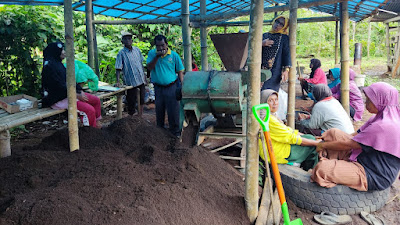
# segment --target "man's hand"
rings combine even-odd
[[[272,47],[272,46],[274,43],[274,41],[269,39],[266,39],[262,41],[262,46],[271,47]]]
[[[282,82],[286,82],[288,80],[289,72],[290,71],[285,70],[282,74]]]
[[[156,52],[156,56],[161,57],[159,56],[164,56],[166,54],[167,50],[161,50]]]
[[[89,101],[88,100],[88,98],[83,91],[81,93],[77,95],[78,100],[85,102]]]

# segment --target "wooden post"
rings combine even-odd
[[[391,69],[390,65],[392,64],[391,62],[390,41],[390,40],[389,23],[386,23],[386,41],[387,57],[387,63],[388,71],[391,71]]]
[[[122,100],[122,95],[117,95],[117,114],[116,119],[121,119],[122,117],[122,113],[123,109],[122,104],[123,103]]]
[[[65,34],[65,41],[66,61],[66,65],[67,80],[66,78],[67,85],[68,107],[68,118],[69,138],[70,152],[74,151],[79,149],[78,122],[77,117],[77,109],[76,86],[75,74],[74,55],[74,38],[73,19],[72,4],[72,0],[64,0],[64,12]]]
[[[248,61],[249,71],[247,109],[247,118],[246,155],[245,182],[245,203],[248,216],[251,224],[255,223],[258,213],[258,202],[259,198],[258,193],[258,169],[259,165],[258,142],[258,136],[259,124],[254,116],[252,116],[252,106],[260,104],[261,66],[262,33],[263,9],[264,0],[252,0],[250,10],[249,44],[249,56]]]
[[[11,156],[11,149],[10,140],[11,138],[9,130],[5,130],[0,132],[0,158],[2,158],[6,157]]]
[[[369,19],[368,24],[368,32],[367,47],[367,56],[369,59],[370,55],[370,50],[371,34],[371,19]]]
[[[93,30],[94,46],[94,55],[95,71],[96,75],[100,78],[99,64],[98,47],[97,42],[96,27],[94,23],[92,23],[93,25]],[[94,14],[91,15],[93,15],[92,20],[92,22],[94,18]]]
[[[290,8],[289,31],[289,42],[292,66],[289,71],[289,75],[288,98],[288,106],[287,113],[288,111],[287,118],[288,126],[294,129],[295,127],[295,98],[296,90],[295,86],[296,82],[296,71],[295,67],[296,63],[296,46],[297,46],[296,42],[297,22],[297,18],[298,0],[290,0]]]
[[[87,37],[88,65],[93,69],[95,68],[94,63],[94,47],[93,30],[93,26],[92,22],[93,12],[92,0],[85,0],[86,28]]]
[[[339,38],[340,40],[339,33],[339,21],[336,21],[335,34],[335,64],[336,66],[339,62]]]
[[[349,22],[348,5],[348,1],[340,3],[341,19],[341,102],[343,107],[348,114],[350,114],[349,97],[349,32],[348,34],[349,28]]]
[[[192,71],[192,65],[191,60],[192,62],[191,51],[190,29],[189,24],[190,20],[189,17],[190,13],[189,8],[189,0],[183,0],[181,1],[181,5],[182,29],[183,42],[184,54],[184,61],[185,71]]]
[[[201,65],[202,71],[206,71],[208,70],[208,66],[207,43],[207,28],[203,23],[205,21],[203,21],[201,27],[200,25],[200,30],[201,48]],[[200,14],[202,15],[206,15],[206,0],[200,0]]]

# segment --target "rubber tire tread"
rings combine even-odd
[[[298,167],[280,164],[279,168],[286,197],[290,199],[296,206],[318,213],[324,212],[331,212],[340,215],[350,215],[359,214],[362,210],[369,213],[374,212],[384,206],[389,196],[390,188],[380,191],[371,191],[363,192],[355,190],[343,185],[337,185],[331,188],[324,188],[313,182],[310,182],[310,174]]]

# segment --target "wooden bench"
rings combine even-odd
[[[12,114],[0,109],[0,158],[5,157],[11,155],[10,146],[10,136],[9,129],[32,122],[65,112],[66,108],[61,110],[49,108],[36,108]],[[115,96],[117,97],[117,114],[116,118],[121,120],[123,111],[122,102],[122,97],[128,89],[132,89],[132,86],[125,86],[116,91],[106,92],[101,92],[91,93],[102,99]]]

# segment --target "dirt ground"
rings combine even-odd
[[[86,127],[80,129],[80,150],[72,153],[68,152],[68,132],[64,123],[65,115],[55,116],[49,119],[29,124],[12,138],[12,156],[0,160],[0,225],[17,224],[171,224],[249,224],[246,214],[244,199],[244,188],[243,175],[215,154],[209,153],[207,149],[200,146],[191,148],[181,143],[166,131],[155,126],[154,105],[148,105],[142,118],[135,116],[131,117],[124,114],[125,118],[113,123],[113,116],[105,116],[102,122],[105,126],[100,130]],[[385,220],[387,225],[399,224],[400,212],[400,179],[392,185],[387,204],[376,212],[372,214]],[[288,199],[289,210],[291,219],[301,218],[304,224],[318,224],[312,220],[315,213],[297,207]],[[368,224],[357,215],[352,215],[353,222],[348,224],[361,225]],[[313,102],[296,99],[296,107],[309,106]],[[356,129],[372,115],[366,111],[362,122],[354,124]],[[233,155],[240,152],[236,150]]]

